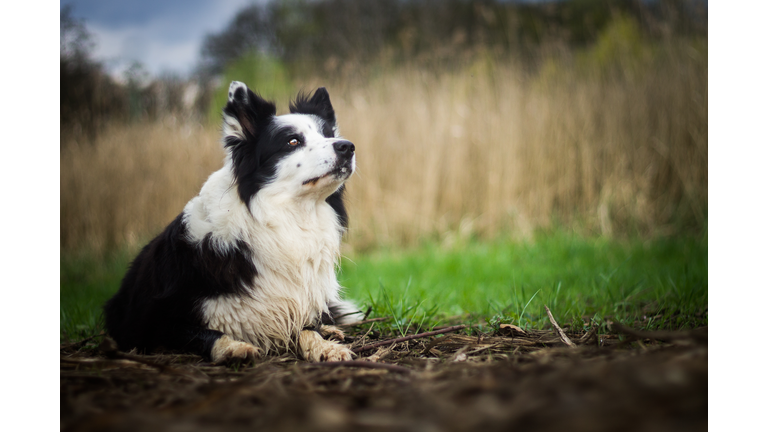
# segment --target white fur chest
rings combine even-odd
[[[339,254],[341,228],[336,214],[324,199],[290,198],[275,185],[266,186],[251,201],[250,212],[237,195],[236,188],[231,186],[231,175],[226,167],[212,175],[201,191],[200,195],[189,202],[184,211],[184,220],[192,241],[200,241],[210,232],[215,247],[224,250],[235,247],[237,240],[245,242],[252,250],[257,276],[245,289],[247,296],[228,295],[206,300],[201,305],[202,316],[208,328],[221,331],[236,339],[248,342],[265,349],[280,351],[291,348],[302,329],[313,324],[327,308],[327,302],[339,300],[339,286],[336,278],[335,267]]]

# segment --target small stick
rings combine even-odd
[[[353,315],[360,313],[360,311],[354,311],[345,314],[333,317],[334,320],[338,318],[341,318]],[[365,320],[365,317],[364,318]]]
[[[361,325],[370,323],[375,322],[379,322],[388,320],[392,317],[382,317],[378,318],[374,318],[345,324],[337,324],[336,327],[349,327]]]
[[[707,342],[708,337],[706,331],[681,331],[677,332],[669,331],[646,331],[636,330],[625,326],[617,322],[610,322],[609,325],[619,332],[632,336],[639,339],[646,339],[657,340],[667,342],[671,342],[677,340],[693,340],[697,342]]]
[[[384,363],[379,363],[363,361],[337,361],[333,362],[320,362],[307,364],[306,367],[314,366],[329,367],[339,366],[367,368],[374,369],[383,369],[395,372],[408,373],[414,372],[412,370],[396,365]]]
[[[130,366],[140,366],[144,364],[133,360],[118,358],[113,359],[91,358],[72,358],[60,357],[60,362],[72,364],[88,365],[92,365],[97,366],[104,364],[110,364]]]
[[[110,338],[105,338],[100,345],[99,350],[108,357],[131,361],[143,364],[158,369],[163,372],[179,375],[195,380],[201,380],[201,377],[195,376],[177,368],[150,360],[138,355],[133,355],[119,351],[116,342]]]
[[[355,353],[363,352],[380,346],[403,342],[412,340],[450,332],[462,329],[466,327],[466,325],[458,325],[439,330],[417,334],[412,335],[399,338],[382,341],[351,350]]]
[[[424,356],[431,351],[431,349],[435,348],[437,345],[442,339],[435,338],[435,339],[430,342],[421,353],[420,356]]]
[[[501,344],[493,344],[483,347],[479,348],[472,351],[466,352],[467,356],[481,352],[488,349],[494,348],[500,345]]]
[[[545,304],[545,308],[548,315],[550,321],[554,327],[560,339],[568,346],[573,348],[577,347],[573,343],[558,324],[552,314],[549,308]]]
[[[106,334],[103,332],[100,333],[86,338],[79,341],[63,345],[60,346],[60,349],[78,348],[79,349],[82,345],[83,346],[88,342],[98,337],[104,336]]]
[[[353,345],[357,343],[359,341],[361,346],[363,346],[365,343],[366,338],[368,335],[372,330],[375,324],[376,323],[372,323],[370,327],[366,333],[362,335],[362,337],[353,343]]]
[[[593,326],[586,334],[582,336],[579,340],[580,343],[587,343],[596,333],[598,329],[598,326]]]

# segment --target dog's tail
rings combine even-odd
[[[360,311],[359,307],[350,301],[343,300],[329,302],[328,306],[332,322],[326,323],[324,319],[324,324],[346,324],[364,320],[364,314]]]

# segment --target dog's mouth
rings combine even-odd
[[[348,178],[352,173],[351,163],[347,160],[345,163],[336,166],[325,174],[303,181],[302,185],[309,185],[307,184],[315,185],[322,179],[329,176],[334,176],[340,180]]]

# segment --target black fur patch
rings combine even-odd
[[[288,150],[283,143],[276,143],[270,140],[268,130],[276,112],[275,104],[265,100],[248,89],[246,98],[245,89],[237,88],[233,99],[228,102],[224,109],[225,114],[238,120],[243,130],[245,139],[233,136],[227,136],[224,143],[225,147],[230,149],[234,167],[234,173],[238,189],[238,193],[242,201],[247,204],[260,188],[264,186],[275,173],[275,164],[267,162],[275,157],[276,153]]]
[[[347,314],[342,314],[341,306],[337,305],[329,305],[329,313],[322,313],[321,320],[322,324],[329,325],[335,325],[336,320],[344,317],[349,315],[349,311]]]
[[[324,312],[323,312],[321,316],[321,318],[320,323],[326,325],[335,325],[335,321],[332,315],[328,313]]]
[[[326,202],[333,208],[337,215],[339,219],[340,224],[346,229],[348,229],[348,216],[347,212],[345,208],[344,201],[345,185],[342,185],[338,190],[326,198]]]
[[[169,349],[191,351],[207,357],[214,342],[223,333],[205,328],[199,307],[203,300],[224,295],[243,295],[243,283],[256,277],[257,273],[251,258],[251,251],[245,243],[239,242],[236,249],[222,253],[212,247],[209,236],[196,246],[189,243],[186,238],[187,233],[180,214],[165,230],[145,247],[133,262],[123,280],[120,290],[106,303],[104,311],[107,331],[116,341],[121,350],[129,350],[135,347],[141,350],[151,350],[162,347]]]
[[[327,138],[334,138],[334,129],[336,122],[335,112],[330,101],[330,97],[327,91],[324,87],[319,87],[311,98],[307,93],[300,92],[295,101],[290,104],[289,107],[291,113],[316,115],[321,118],[324,122],[322,129],[323,135]]]

